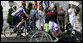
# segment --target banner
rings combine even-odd
[[[49,1],[45,1],[44,4],[45,2],[45,7],[48,7],[49,5]]]
[[[40,7],[43,3],[43,1],[39,1],[39,5]]]
[[[49,1],[49,5],[52,5],[50,4],[55,3],[55,1]]]
[[[36,7],[37,9],[37,1],[34,1]]]

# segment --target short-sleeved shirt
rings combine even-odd
[[[49,29],[53,31],[58,30],[59,29],[57,24],[53,21],[49,21]]]
[[[33,9],[30,11],[30,15],[29,15],[33,20],[34,16],[35,15],[37,14],[37,10]]]
[[[75,16],[76,9],[72,8],[74,9],[71,8],[67,10],[69,11],[67,12],[71,12],[72,13],[68,16],[74,17],[72,16]],[[74,13],[74,11],[75,11],[75,12]]]
[[[19,8],[19,9],[12,13],[11,15],[14,16],[18,16],[22,14],[23,13],[25,13],[25,10],[23,8]]]

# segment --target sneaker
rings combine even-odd
[[[15,34],[16,32],[15,28],[14,30],[13,30]]]
[[[21,30],[21,33],[23,33],[23,30]]]
[[[15,34],[18,28],[15,26],[13,31],[14,31]]]

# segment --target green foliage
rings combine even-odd
[[[79,16],[78,21],[81,22],[82,22],[82,8],[81,6],[79,13],[78,11]]]
[[[7,22],[10,26],[12,23],[12,18],[11,14],[13,13],[13,9],[11,7],[8,12],[7,21]]]

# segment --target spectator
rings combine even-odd
[[[21,6],[22,8],[25,3],[26,5],[26,1],[21,1]]]
[[[2,33],[3,23],[3,9],[1,4],[1,12],[0,16],[1,20],[0,19],[1,26],[0,24],[1,30],[1,34],[4,34]]]
[[[19,24],[19,19],[16,17],[17,18],[12,17],[12,24],[13,26],[17,25],[18,22]],[[15,12],[17,7],[15,6],[11,9],[13,9],[13,12]]]
[[[39,18],[40,22],[41,30],[43,30],[44,22],[45,24],[44,18],[45,20],[45,15],[43,6],[40,6],[39,8],[38,15],[39,13]]]
[[[11,15],[13,12],[12,6],[9,7],[11,7],[8,11],[7,22],[9,25],[12,25],[12,16]]]
[[[17,7],[16,6],[12,6],[14,7],[12,8],[14,12],[16,11]]]
[[[55,19],[57,24],[58,24],[57,17],[57,7],[55,2],[54,9]]]
[[[28,7],[29,11],[29,15],[32,8],[33,3],[29,2]]]
[[[69,21],[73,27],[74,31],[75,30],[76,18],[76,10],[73,5],[74,4],[71,4],[69,10],[68,8],[69,17]]]
[[[44,22],[48,22],[50,18],[47,16],[53,15],[53,18],[55,18],[54,20],[55,24],[57,22],[56,18],[57,19],[56,16],[55,11],[54,13],[55,7],[54,9],[54,4],[50,4],[52,5],[48,8],[48,10],[46,14],[46,21]],[[48,18],[49,18],[49,19],[48,20]]]
[[[29,25],[28,26],[29,22],[29,18],[28,20],[27,18],[24,14],[22,14],[25,20],[26,18],[27,20],[26,19],[27,27],[27,32],[30,32],[30,28],[28,27]],[[29,15],[30,12],[29,7],[27,4],[26,7],[25,12]],[[23,25],[24,25],[24,24],[23,23]],[[22,31],[23,33],[23,30]]]
[[[59,22],[58,20],[60,27],[60,29],[63,30],[64,28],[64,19],[65,11],[64,11],[62,6],[60,5],[57,12],[58,14],[58,18]]]
[[[31,8],[30,15],[28,15],[32,18],[33,22],[31,26],[32,29],[36,27],[36,20],[37,10],[35,9],[35,5],[32,5],[32,10]]]

